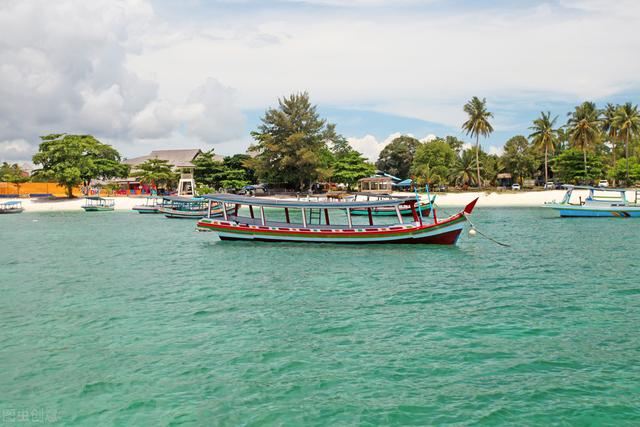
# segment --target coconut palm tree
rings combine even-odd
[[[624,138],[625,144],[626,170],[626,184],[629,185],[629,140],[640,133],[640,114],[638,110],[638,106],[628,102],[619,107],[614,117],[613,124],[618,129],[620,137]]]
[[[589,148],[595,144],[600,132],[600,121],[599,119],[600,113],[597,109],[595,103],[591,102],[584,102],[580,105],[575,107],[573,112],[568,113],[569,117],[567,124],[569,131],[569,141],[573,146],[581,149],[583,153],[583,158],[585,174],[585,179],[587,175],[587,157],[586,153]]]
[[[544,151],[545,159],[545,186],[548,181],[548,153],[555,151],[557,139],[558,139],[558,130],[554,128],[556,122],[558,117],[550,118],[550,112],[541,112],[541,116],[533,121],[533,126],[528,129],[535,131],[528,136],[532,141],[534,148],[539,151]]]
[[[467,184],[471,185],[474,184],[475,179],[473,171],[474,167],[474,158],[473,154],[470,149],[461,152],[460,156],[457,160],[456,164],[452,170],[451,179],[457,184]]]
[[[611,103],[607,103],[602,113],[602,117],[601,124],[602,130],[607,137],[612,147],[612,165],[615,169],[616,161],[616,144],[619,137],[619,130],[614,123],[615,116],[620,106],[615,106]],[[615,177],[612,184],[615,186]]]
[[[484,97],[481,101],[478,97],[474,96],[470,101],[465,104],[463,109],[468,115],[468,120],[462,125],[462,129],[466,131],[467,135],[475,136],[476,140],[476,169],[478,186],[481,187],[480,167],[479,158],[479,136],[487,137],[493,132],[493,128],[489,122],[489,118],[493,118],[493,114],[486,109],[486,100]]]

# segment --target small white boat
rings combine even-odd
[[[164,204],[163,198],[159,197],[146,197],[144,204],[136,205],[131,209],[141,214],[155,214],[160,213],[160,209]]]
[[[85,198],[85,203],[82,207],[86,212],[109,211],[113,211],[115,208],[115,199],[108,199],[100,197],[94,196]]]
[[[615,189],[599,187],[565,185],[563,187],[567,190],[563,199],[559,202],[546,203],[543,207],[553,209],[558,211],[561,217],[640,217],[640,206],[638,203],[639,190],[634,190],[635,194],[635,201],[631,202],[626,199],[626,189]],[[587,197],[583,200],[580,196],[577,202],[571,198],[575,190],[587,190]]]
[[[12,214],[21,213],[25,210],[23,209],[21,201],[10,201],[8,202],[0,203],[0,214]]]

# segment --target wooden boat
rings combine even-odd
[[[631,202],[626,199],[626,189],[615,189],[586,186],[563,185],[567,190],[562,201],[547,203],[542,207],[553,209],[558,211],[561,217],[640,217],[640,206],[638,203],[638,190],[635,191],[635,201]],[[577,202],[570,200],[575,190],[587,190],[587,196],[583,201],[580,196]]]
[[[25,210],[23,209],[21,201],[10,201],[8,202],[0,203],[0,214],[12,214],[21,213]]]
[[[92,196],[90,197],[85,197],[85,203],[82,207],[86,212],[107,211],[113,211],[115,208],[115,199],[108,199],[96,196]]]
[[[188,197],[172,196],[172,197],[163,197],[163,206],[159,207],[159,212],[164,214],[167,218],[196,219],[200,219],[210,214],[213,217],[222,217],[223,214],[220,206],[216,204],[209,209],[209,204],[207,200],[197,197]]]
[[[316,202],[248,197],[225,194],[204,195],[211,207],[217,203],[226,207],[233,206],[233,212],[229,213],[227,209],[223,210],[223,218],[213,218],[209,216],[200,220],[196,226],[199,231],[215,231],[221,240],[245,240],[279,242],[345,243],[352,244],[381,243],[455,244],[463,230],[467,215],[474,209],[477,199],[467,205],[463,210],[452,216],[439,221],[434,209],[431,223],[424,222],[416,207],[417,200],[394,199],[370,201]],[[390,207],[396,211],[397,222],[391,224],[373,225],[373,209],[378,207]],[[363,225],[355,224],[351,213],[353,209],[366,209],[368,213],[368,224]],[[408,204],[412,210],[412,221],[405,222],[399,208],[402,204]],[[248,206],[250,216],[240,216],[240,206]],[[277,219],[273,208],[284,210],[284,222],[281,213]],[[338,224],[335,219],[338,215],[346,219],[346,224]],[[300,222],[291,222],[292,214],[300,217]],[[265,207],[269,209],[269,214],[273,219],[267,219]],[[332,224],[330,211],[334,211],[334,219]],[[318,224],[312,224],[316,213]],[[258,217],[255,207],[260,212]]]
[[[159,197],[146,197],[144,204],[140,205],[136,205],[131,209],[141,214],[155,214],[160,213],[159,209],[164,205],[164,200]]]

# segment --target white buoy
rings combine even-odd
[[[38,222],[38,220],[36,219],[34,219],[33,222]]]
[[[476,230],[474,228],[470,228],[469,231],[469,235],[471,236],[475,236],[476,234]]]

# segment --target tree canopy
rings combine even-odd
[[[92,136],[88,135],[51,134],[42,137],[38,152],[33,157],[33,162],[42,167],[34,172],[39,175],[43,175],[54,180],[66,188],[68,196],[72,197],[72,188],[82,183],[88,186],[93,179],[107,179],[127,176],[129,172],[129,166],[120,163],[121,157],[117,150],[109,145],[102,143]]]
[[[480,153],[479,136],[487,137],[493,132],[493,128],[489,121],[490,118],[493,118],[493,114],[486,109],[486,98],[481,100],[475,95],[471,100],[466,103],[463,108],[464,112],[468,115],[467,121],[463,123],[462,128],[467,134],[476,138],[476,182],[480,188],[482,185],[480,170]]]
[[[251,156],[239,154],[224,158],[223,161],[216,160],[214,156],[214,149],[200,155],[192,162],[196,165],[195,172],[195,179],[198,184],[206,187],[214,191],[219,189],[240,188],[250,183],[254,182],[255,176],[254,171],[246,165]]]
[[[132,176],[140,178],[140,182],[154,186],[167,186],[177,181],[179,176],[172,168],[168,161],[155,158],[152,158],[137,166],[135,171],[131,173]]]
[[[279,99],[277,108],[271,108],[266,111],[257,130],[250,133],[257,143],[249,149],[257,155],[251,162],[259,178],[270,183],[283,184],[299,189],[309,186],[316,180],[330,173],[329,164],[333,157],[327,143],[330,139],[340,145],[342,141],[336,134],[334,126],[328,125],[326,120],[320,118],[315,106],[311,104],[308,93],[304,92]]]
[[[359,179],[371,176],[375,171],[375,167],[366,161],[360,153],[354,150],[351,150],[336,158],[336,159],[332,166],[332,181],[339,183],[343,183],[347,185],[351,188],[357,183]]]
[[[409,176],[415,153],[421,142],[415,138],[407,135],[403,135],[396,138],[383,148],[376,163],[376,167],[380,170],[403,179]]]

